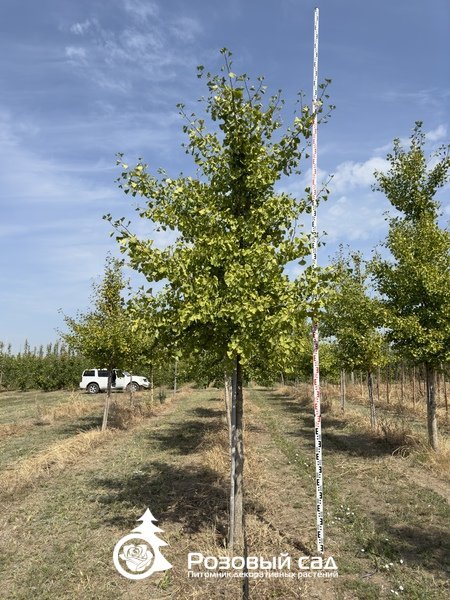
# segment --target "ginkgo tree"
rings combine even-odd
[[[80,313],[75,317],[65,316],[64,321],[69,331],[61,334],[68,345],[79,352],[94,365],[100,368],[106,368],[108,372],[107,392],[102,423],[102,431],[107,428],[111,394],[111,376],[113,368],[120,367],[129,362],[134,350],[134,339],[131,328],[131,321],[124,297],[126,285],[122,272],[123,262],[115,258],[109,256],[106,260],[104,276],[101,282],[93,284],[92,309],[85,313]]]
[[[108,215],[116,230],[119,243],[129,257],[132,266],[143,273],[149,281],[167,280],[163,293],[165,300],[165,325],[171,330],[173,344],[193,350],[207,349],[219,359],[223,357],[225,370],[234,373],[235,422],[233,426],[233,448],[235,463],[230,535],[238,549],[242,550],[244,543],[243,510],[243,371],[260,352],[279,354],[295,351],[294,322],[305,317],[312,288],[317,285],[321,275],[308,270],[300,279],[290,280],[284,269],[291,260],[303,263],[310,250],[310,239],[295,223],[308,206],[308,199],[300,201],[286,193],[276,191],[275,187],[282,177],[297,172],[311,132],[313,117],[308,106],[301,106],[290,127],[282,127],[280,112],[283,102],[279,92],[266,100],[266,88],[261,77],[254,85],[247,75],[237,75],[231,71],[231,53],[223,48],[224,66],[219,74],[212,75],[199,66],[198,76],[206,78],[208,94],[202,101],[212,126],[208,130],[205,119],[187,114],[183,105],[178,107],[186,122],[183,129],[188,138],[184,150],[192,156],[197,168],[197,177],[181,175],[172,179],[163,169],[152,175],[142,161],[130,168],[121,158],[121,185],[126,193],[145,197],[145,204],[137,209],[141,217],[152,221],[158,229],[170,229],[177,233],[176,243],[163,249],[156,248],[152,240],[138,238],[124,219],[114,220]]]
[[[386,173],[377,171],[375,189],[383,192],[398,213],[390,218],[388,235],[385,244],[392,257],[388,259],[375,257],[373,263],[375,285],[382,298],[384,310],[384,323],[388,331],[388,336],[399,355],[413,362],[425,364],[427,395],[427,420],[429,444],[434,450],[438,449],[436,410],[436,373],[442,363],[448,362],[450,355],[450,306],[448,299],[450,284],[450,232],[439,225],[440,203],[436,197],[439,190],[449,181],[450,169],[449,146],[441,146],[429,160],[425,152],[426,136],[422,129],[422,122],[417,122],[411,135],[409,148],[405,149],[399,139],[394,139],[393,150],[387,157],[389,169]]]
[[[341,251],[334,262],[335,277],[331,291],[327,296],[325,312],[322,323],[322,332],[335,340],[334,346],[336,357],[342,368],[352,370],[358,369],[366,372],[369,402],[371,428],[376,428],[376,414],[373,390],[373,370],[384,365],[386,344],[381,328],[382,324],[378,300],[370,295],[369,284],[369,274],[361,255],[357,253],[347,256]]]

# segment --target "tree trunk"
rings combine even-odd
[[[379,405],[380,403],[380,378],[381,380],[380,371],[380,367],[378,367],[377,370],[376,386],[377,394],[377,401]]]
[[[101,431],[105,431],[107,429],[107,425],[109,413],[111,394],[111,380],[112,370],[110,367],[108,370],[107,394],[105,401],[104,411],[102,424]]]
[[[130,373],[129,391],[129,394],[130,404],[133,404],[133,394],[134,390],[133,389],[133,385],[132,374]]]
[[[344,413],[345,412],[346,392],[346,391],[345,370],[343,368],[341,371],[341,409]]]
[[[427,416],[428,438],[429,443],[433,450],[437,450],[438,448],[437,428],[436,411],[436,371],[432,365],[426,364],[425,367],[427,395]]]
[[[444,366],[443,368],[443,372],[442,376],[443,380],[443,388],[444,394],[445,408],[447,414],[448,412],[448,400],[446,382],[446,372]]]
[[[225,371],[224,376],[224,385],[225,403],[225,407],[227,424],[227,428],[229,436],[229,441],[230,455],[231,457],[232,441],[232,428],[231,419],[230,388],[230,382],[231,378]]]
[[[174,368],[174,381],[173,394],[175,395],[177,392],[177,366],[178,362],[176,358]]]
[[[415,369],[415,365],[413,366],[412,375],[412,393],[413,407],[415,407],[416,399],[416,384]]]
[[[230,430],[229,434],[230,450],[230,507],[229,540],[229,549],[233,551],[235,535],[235,485],[236,463],[236,403],[237,381],[237,373],[235,368],[232,375],[231,394],[230,419]]]
[[[233,501],[232,539],[234,548],[239,555],[243,556],[245,542],[244,535],[244,519],[243,498],[244,494],[243,483],[244,457],[243,434],[243,387],[242,368],[239,355],[236,358],[235,376],[233,378],[233,389],[232,396],[235,402],[234,449],[235,463]]]
[[[402,361],[401,366],[401,376],[400,374],[401,380],[401,390],[400,399],[402,406],[404,402],[404,385],[405,379],[404,364]]]
[[[386,401],[388,405],[390,401],[390,380],[389,382],[390,376],[390,371],[389,367],[386,367]]]
[[[425,396],[425,394],[423,390],[422,389],[422,368],[419,368],[419,379],[418,377],[419,385],[419,392],[421,396]],[[425,375],[424,378],[426,378]]]
[[[364,392],[363,379],[363,375],[361,371],[360,373],[360,381],[361,395],[361,399],[365,398],[364,397]]]
[[[153,407],[154,399],[154,370],[153,365],[151,365],[150,380],[150,396],[151,404]]]
[[[376,420],[375,405],[373,393],[373,386],[372,375],[371,371],[368,371],[367,376],[368,393],[369,397],[370,417],[370,424],[372,429],[376,429]]]

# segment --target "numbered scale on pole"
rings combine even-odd
[[[318,325],[315,320],[312,325],[313,349],[313,387],[314,411],[315,457],[316,489],[316,513],[317,535],[317,549],[320,554],[324,554],[324,521],[323,498],[323,477],[322,454],[320,375],[319,362],[319,334]],[[318,229],[317,224],[317,150],[318,140],[317,131],[318,127],[317,112],[319,107],[318,94],[318,54],[319,32],[319,10],[317,7],[314,12],[314,43],[313,66],[313,88],[312,109],[314,117],[312,131],[312,180],[311,189],[312,211],[312,247],[311,252],[313,269],[317,268]]]

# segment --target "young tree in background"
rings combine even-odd
[[[154,401],[154,388],[155,376],[161,369],[168,370],[168,366],[174,361],[171,353],[170,332],[166,332],[163,327],[164,319],[164,302],[162,294],[155,296],[150,293],[141,292],[130,299],[127,308],[131,324],[131,333],[133,337],[133,364],[149,371],[151,401],[152,405]]]
[[[417,363],[424,363],[426,372],[428,437],[430,446],[434,449],[438,449],[436,410],[436,373],[441,363],[448,361],[450,357],[450,306],[448,300],[450,285],[450,233],[439,226],[440,204],[435,197],[438,190],[448,182],[450,168],[449,147],[441,147],[428,163],[424,148],[426,140],[421,123],[417,122],[411,136],[409,149],[404,150],[399,139],[394,139],[393,152],[387,156],[390,168],[387,173],[375,172],[377,183],[374,189],[382,191],[400,215],[390,218],[388,235],[385,245],[392,255],[392,260],[375,259],[373,265],[376,286],[383,299],[385,324],[389,332],[389,337],[399,354]]]
[[[377,300],[369,296],[367,288],[367,281],[368,275],[359,254],[354,254],[350,257],[345,257],[341,254],[335,262],[336,276],[333,289],[327,300],[326,310],[322,323],[322,331],[325,335],[336,338],[336,352],[341,368],[351,370],[359,369],[367,372],[367,380],[371,427],[376,428],[376,416],[373,392],[373,370],[383,365],[385,358],[385,341],[380,329],[380,312]]]
[[[122,273],[123,262],[108,256],[105,267],[105,274],[101,283],[93,285],[92,310],[84,314],[80,314],[75,318],[65,316],[64,321],[70,332],[61,335],[70,347],[78,351],[96,366],[108,369],[108,382],[102,426],[102,430],[106,430],[109,412],[111,393],[111,376],[113,368],[120,367],[128,360],[132,352],[133,342],[130,319],[123,296],[126,285]]]
[[[226,372],[235,371],[233,391],[236,404],[235,440],[234,517],[229,530],[239,551],[244,548],[243,507],[243,370],[263,348],[274,354],[291,351],[295,344],[292,327],[299,313],[304,319],[312,282],[306,278],[291,282],[284,272],[286,264],[294,260],[301,260],[310,253],[309,236],[296,234],[294,224],[307,205],[307,201],[299,202],[286,193],[275,193],[274,186],[281,177],[296,171],[303,152],[302,145],[310,135],[312,116],[305,105],[291,127],[281,134],[279,112],[282,103],[279,93],[264,103],[265,88],[260,77],[254,86],[246,75],[236,76],[231,70],[230,53],[224,49],[225,66],[219,76],[205,75],[209,92],[205,101],[206,111],[215,126],[208,132],[204,120],[193,116],[187,117],[181,105],[180,112],[187,120],[184,130],[188,137],[186,152],[192,155],[198,169],[198,178],[182,176],[171,180],[162,169],[157,176],[151,175],[142,162],[132,169],[122,163],[122,186],[126,192],[146,197],[146,205],[138,209],[139,215],[154,222],[158,228],[174,230],[178,235],[176,243],[162,250],[154,247],[151,240],[139,240],[121,220],[114,222],[122,249],[128,252],[132,265],[151,281],[168,280],[164,293],[167,305],[167,325],[172,328],[174,341],[198,351],[207,349],[221,361],[226,356]],[[199,67],[199,77],[203,77],[203,68]]]

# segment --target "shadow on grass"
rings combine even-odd
[[[397,445],[389,443],[375,434],[365,430],[357,431],[348,431],[349,421],[333,416],[327,412],[325,404],[322,414],[322,433],[324,448],[329,453],[338,453],[367,458],[378,458],[382,456],[389,455],[396,449]],[[292,414],[298,417],[298,426],[294,429],[286,430],[287,435],[303,438],[305,444],[314,449],[314,421],[312,401],[307,398],[293,398],[286,395],[267,393],[266,397],[272,406],[276,405],[277,410]]]
[[[411,566],[417,566],[430,571],[435,571],[442,577],[448,577],[448,558],[450,554],[450,533],[442,528],[427,525],[423,527],[406,523],[394,523],[381,514],[375,514],[373,517],[378,526],[383,532],[383,540],[377,539],[369,540],[368,549],[381,556],[387,556],[392,559],[403,559]],[[386,541],[384,533],[388,536]]]
[[[82,417],[80,417],[73,422],[65,423],[63,427],[59,428],[64,435],[75,435],[78,433],[85,432],[100,427],[102,423],[102,417],[99,413],[98,415],[89,415]]]
[[[210,408],[197,407],[187,413],[200,418],[194,418],[173,424],[169,427],[150,431],[147,437],[152,442],[157,442],[161,451],[167,451],[176,454],[186,455],[194,453],[198,451],[198,447],[202,444],[207,435],[216,434],[223,430],[226,426],[222,421],[222,411]]]
[[[226,518],[228,509],[227,486],[215,470],[197,465],[178,466],[155,461],[144,464],[141,470],[133,473],[126,477],[98,479],[96,483],[105,491],[99,500],[102,504],[111,505],[111,513],[119,513],[106,519],[107,523],[124,528],[137,526],[126,516],[130,507],[138,507],[141,511],[150,506],[152,512],[166,522],[181,523],[187,532],[196,533],[208,525],[214,524],[220,536],[226,536]],[[134,510],[134,519],[137,516]]]
[[[100,490],[95,499],[106,507],[105,522],[125,530],[135,527],[139,511],[149,507],[156,516],[165,522],[180,523],[187,533],[196,533],[210,525],[215,529],[218,543],[222,545],[227,535],[227,528],[229,493],[230,484],[228,475],[223,475],[210,466],[203,464],[193,455],[202,453],[205,441],[225,427],[222,410],[198,407],[188,412],[189,416],[199,415],[197,419],[192,418],[171,424],[163,429],[149,432],[143,438],[150,455],[157,447],[159,452],[169,452],[172,458],[170,463],[156,460],[143,463],[137,471],[124,475],[95,479],[94,484]],[[262,506],[246,501],[246,512],[261,515],[263,511]]]

